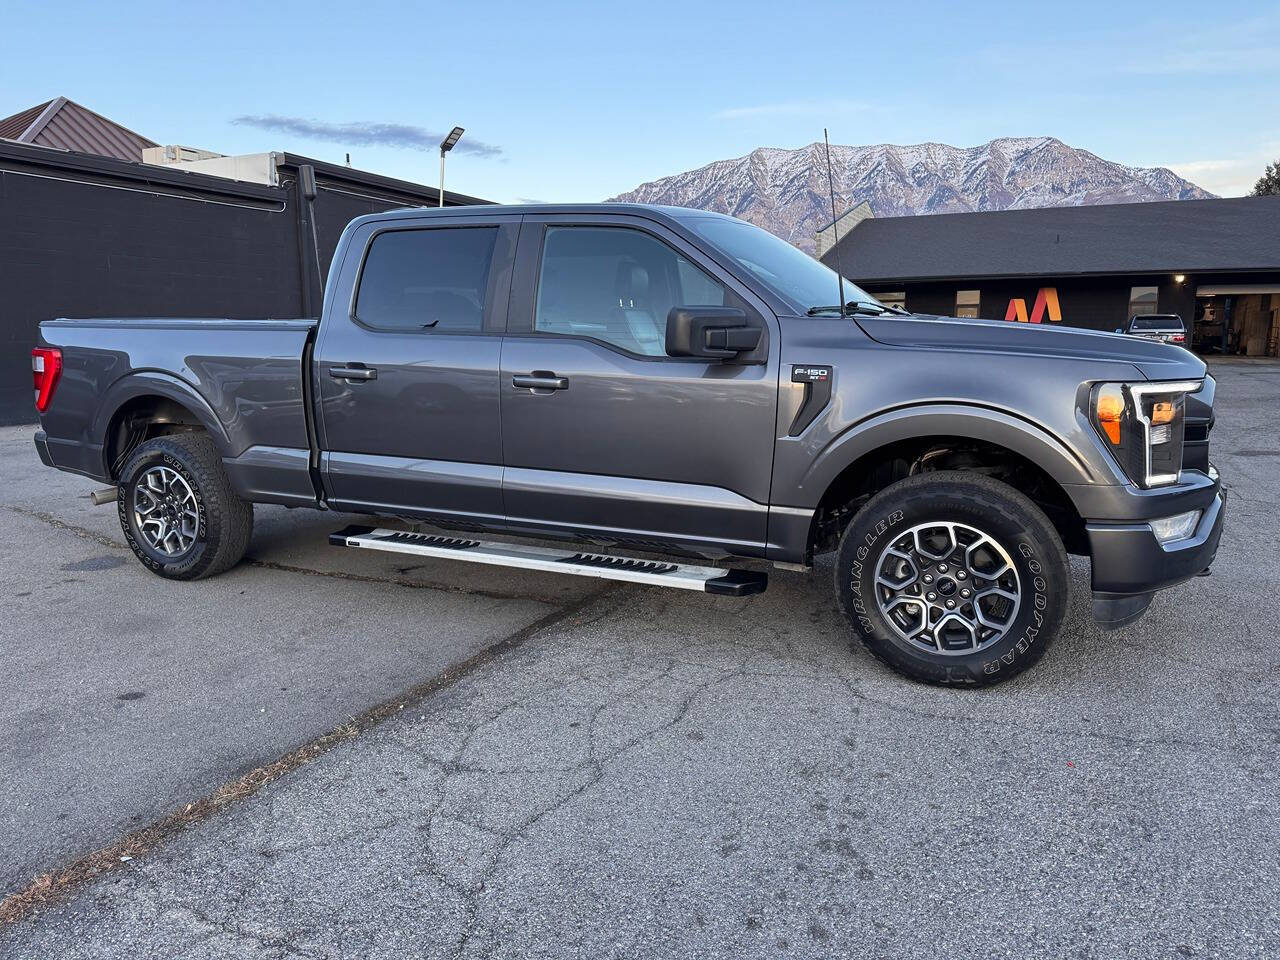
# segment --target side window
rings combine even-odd
[[[546,234],[536,303],[535,330],[543,333],[592,337],[631,353],[653,356],[665,356],[666,324],[669,311],[676,306],[713,306],[726,304],[726,288],[661,240],[633,229],[609,227],[549,227]]]
[[[678,255],[676,260],[681,290],[683,297],[679,306],[725,306],[725,288],[692,263]]]
[[[360,278],[355,310],[357,320],[374,329],[400,331],[480,332],[483,325],[485,297],[497,231],[495,227],[462,227],[388,231],[377,235],[369,248]]]

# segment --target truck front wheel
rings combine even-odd
[[[156,437],[136,447],[119,472],[118,512],[125,539],[139,560],[156,575],[179,580],[194,580],[222,573],[237,563],[246,551],[253,525],[252,505],[238,497],[230,486],[215,445],[206,434],[193,432]]]
[[[894,483],[869,500],[848,525],[841,540],[836,563],[836,589],[842,610],[867,649],[894,669],[919,681],[945,685],[981,686],[1006,680],[1037,662],[1057,632],[1066,608],[1069,580],[1066,552],[1056,530],[1038,507],[1014,488],[986,476],[953,471],[940,471],[913,476]]]

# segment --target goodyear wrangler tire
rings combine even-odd
[[[1035,664],[1057,633],[1065,611],[1069,586],[1068,563],[1061,539],[1042,511],[1023,494],[988,476],[940,470],[903,479],[877,494],[854,516],[841,539],[835,572],[839,604],[866,648],[892,668],[922,682],[959,686],[983,686],[1006,680]]]
[[[235,565],[245,554],[252,530],[253,516],[252,505],[238,497],[231,487],[213,441],[204,433],[183,433],[154,438],[136,447],[120,470],[117,502],[121,526],[128,544],[143,565],[161,577],[180,580],[193,580],[216,575]]]

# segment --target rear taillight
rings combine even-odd
[[[1185,334],[1176,334],[1172,336],[1172,342],[1179,343],[1185,342]]]
[[[62,371],[62,360],[61,351],[57,348],[49,348],[37,347],[32,350],[32,359],[33,381],[36,408],[39,413],[44,413],[48,408]]]

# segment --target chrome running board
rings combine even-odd
[[[763,592],[767,585],[767,574],[748,570],[718,568],[506,543],[354,525],[330,534],[329,542],[334,545],[449,559],[656,585],[720,595],[744,596]]]

